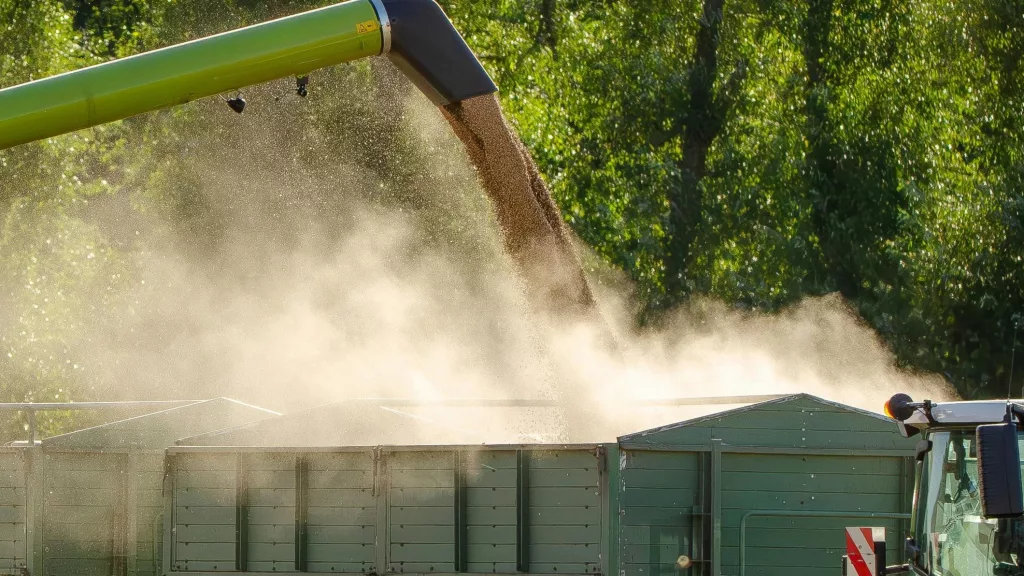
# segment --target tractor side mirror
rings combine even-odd
[[[987,518],[1017,518],[1024,515],[1024,488],[1022,488],[1017,429],[1014,423],[1006,421],[1002,423],[978,426],[976,430],[977,458],[979,481],[983,515]]]

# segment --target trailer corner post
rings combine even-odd
[[[390,481],[388,454],[383,447],[377,446],[372,449],[373,473],[373,485],[375,492],[376,515],[375,520],[375,563],[374,572],[381,574],[393,571],[389,565],[390,559],[389,555],[390,531],[389,527],[390,517]]]
[[[25,560],[26,568],[29,574],[43,574],[43,500],[46,474],[45,467],[45,456],[40,445],[32,445],[23,453],[26,458],[26,509]]]
[[[467,497],[465,469],[466,465],[466,455],[462,449],[456,448],[453,453],[454,519],[453,567],[455,573],[463,573],[467,571],[467,539],[468,535],[467,526]]]
[[[124,565],[121,573],[130,576],[135,576],[138,571],[138,526],[137,522],[138,498],[138,486],[136,480],[139,468],[138,453],[135,449],[129,449],[122,459],[120,490],[122,494],[122,500],[119,507],[121,537],[124,541],[120,559],[115,554],[115,561],[120,565]]]
[[[529,528],[530,520],[529,509],[530,465],[532,454],[529,449],[522,448],[516,451],[516,571],[520,573],[529,573]]]
[[[711,444],[712,471],[711,476],[711,494],[712,498],[711,507],[712,516],[711,553],[711,564],[713,576],[721,576],[722,497],[721,492],[722,470],[722,439],[712,439]]]
[[[619,495],[622,488],[620,469],[621,465],[619,445],[616,441],[605,446],[605,471],[602,488],[605,494],[602,500],[606,508],[602,518],[606,519],[607,525],[604,532],[606,540],[604,550],[602,573],[607,576],[622,576],[619,572],[619,552],[621,544]]]
[[[175,496],[177,469],[177,456],[169,451],[165,451],[164,476],[162,485],[163,495],[163,524],[162,561],[163,573],[167,574],[176,569],[175,560],[176,524],[177,520],[176,513],[176,500]]]
[[[294,542],[295,548],[294,552],[295,568],[296,572],[307,572],[308,547],[309,465],[309,459],[307,455],[298,455],[295,459],[295,527]]]
[[[245,452],[239,452],[236,457],[236,494],[235,557],[235,571],[243,572],[247,571],[248,557],[249,501],[248,477],[249,471],[248,460]]]

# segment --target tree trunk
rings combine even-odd
[[[539,27],[538,32],[538,42],[545,45],[552,51],[553,55],[557,56],[557,34],[555,20],[555,16],[556,4],[555,0],[541,0],[541,10]]]
[[[720,132],[724,113],[723,101],[716,100],[714,86],[718,71],[719,28],[722,21],[724,0],[704,0],[702,17],[696,40],[695,53],[688,80],[689,108],[683,131],[683,158],[677,163],[678,177],[669,193],[670,206],[667,253],[665,261],[665,286],[671,300],[675,301],[688,295],[690,288],[686,281],[686,270],[703,215],[703,192],[702,181],[706,175],[707,154],[714,140]]]
[[[827,273],[841,293],[848,298],[855,299],[860,292],[859,277],[850,260],[854,247],[850,246],[849,238],[842,232],[844,203],[843,177],[839,173],[838,155],[829,124],[829,102],[830,80],[826,63],[830,54],[834,0],[809,0],[804,26],[804,54],[807,77],[805,105],[807,117],[807,138],[809,145],[806,168],[812,209],[812,225],[819,239],[821,252]]]

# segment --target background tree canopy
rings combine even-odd
[[[638,290],[640,324],[657,324],[665,313],[696,295],[709,295],[738,306],[772,313],[807,296],[839,292],[889,344],[903,367],[944,373],[966,398],[1020,394],[1024,369],[1009,377],[1024,301],[1024,10],[1020,0],[924,0],[912,3],[878,0],[446,0],[441,3],[500,86],[503,102],[550,185],[572,229],[603,261],[628,273]],[[122,255],[145,242],[103,225],[103,206],[119,206],[140,218],[157,218],[167,234],[190,238],[188,248],[200,252],[217,243],[225,214],[209,210],[182,155],[199,131],[217,131],[200,105],[132,119],[0,153],[0,401],[94,397],[89,358],[77,358],[67,342],[120,333],[117,315],[105,320],[104,309],[123,306],[134,273]],[[310,0],[0,0],[0,87],[314,7]],[[363,62],[326,73],[331,89],[346,90],[346,101],[325,104],[295,121],[290,142],[342,143],[355,130],[396,131],[371,89],[391,72],[376,62]],[[451,200],[424,200],[416,169],[432,160],[411,146],[401,157],[367,149],[360,164],[388,185],[387,203],[439,215]],[[295,143],[289,150],[298,162],[314,162],[307,150]],[[380,145],[403,146],[395,131]],[[366,123],[345,122],[355,108]]]

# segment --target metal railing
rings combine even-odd
[[[564,405],[563,401],[548,399],[435,398],[429,399],[405,398],[351,398],[343,400],[339,404],[355,403],[387,407],[507,407],[511,408],[556,407]],[[143,407],[166,408],[193,404],[204,400],[158,400],[154,401],[112,401],[0,403],[0,410],[26,411],[28,419],[28,444],[34,444],[37,434],[36,413],[44,411],[91,410]],[[622,403],[633,406],[656,407],[750,404],[783,398],[784,394],[691,397],[636,399],[623,399]]]
[[[363,403],[391,407],[555,407],[566,405],[564,400],[548,399],[458,398],[382,398],[352,398],[340,400],[338,404],[355,403]],[[765,394],[757,395],[656,398],[624,398],[618,401],[623,404],[631,406],[657,407],[750,404],[780,399],[789,396],[788,394]]]
[[[37,429],[35,413],[45,411],[87,410],[118,408],[151,407],[167,407],[182,406],[202,402],[195,400],[168,401],[121,401],[99,402],[36,402],[14,403],[0,403],[0,410],[12,410],[26,412],[28,419],[28,441],[30,445],[35,443]]]

